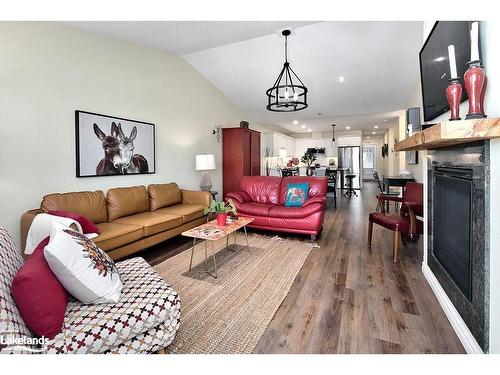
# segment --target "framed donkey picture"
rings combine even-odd
[[[136,174],[150,174],[155,173],[155,128],[154,124],[117,117],[76,110],[75,114],[76,136],[76,177],[85,177]]]

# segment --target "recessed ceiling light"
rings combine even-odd
[[[298,121],[297,120],[293,120],[293,124],[296,125],[298,124]]]
[[[375,125],[374,128],[377,129],[380,127],[377,125]]]
[[[310,128],[306,130],[309,132],[313,132],[312,131]]]
[[[374,132],[373,130],[372,134],[376,134],[375,130]]]
[[[301,128],[304,129],[306,128],[306,125],[301,125]]]
[[[345,78],[344,76],[339,76],[338,78],[339,82],[344,82]]]
[[[346,129],[349,130],[350,128],[350,126],[346,126]]]
[[[368,139],[370,139],[370,136],[365,137]]]

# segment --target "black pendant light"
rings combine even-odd
[[[290,30],[283,30],[282,34],[285,38],[285,61],[281,71],[273,86],[266,91],[266,94],[268,98],[268,104],[266,107],[269,111],[280,112],[290,112],[302,110],[308,107],[307,100],[307,94],[308,90],[292,69],[287,59],[287,39],[291,32]]]
[[[335,144],[335,126],[337,125],[333,124],[331,125],[332,127],[332,141],[334,147]]]

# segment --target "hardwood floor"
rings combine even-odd
[[[423,238],[416,244],[401,247],[398,263],[392,264],[391,241],[391,232],[378,226],[374,226],[372,247],[370,251],[366,246],[368,213],[375,209],[376,184],[367,182],[359,197],[347,198],[338,196],[338,211],[333,210],[333,201],[329,198],[323,232],[318,241],[320,247],[312,250],[284,300],[272,320],[256,348],[255,353],[464,353],[464,350],[421,272]],[[189,249],[190,243],[181,236],[140,254],[151,263],[156,264],[182,251]]]

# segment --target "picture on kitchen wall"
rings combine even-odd
[[[82,111],[76,110],[75,114],[76,136],[76,177],[83,177],[140,174],[148,174],[155,173],[155,129],[154,124],[117,117]]]

